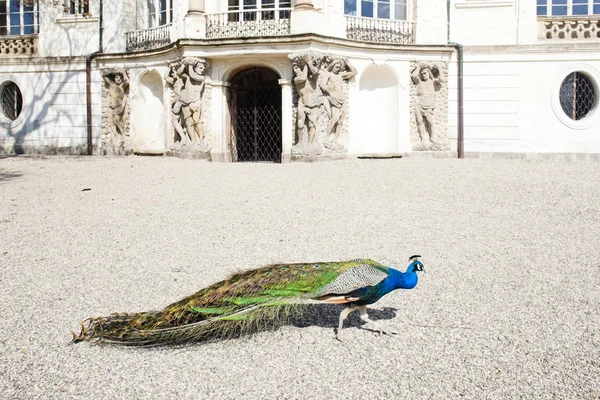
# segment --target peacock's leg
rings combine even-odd
[[[341,334],[342,329],[344,320],[348,317],[349,314],[357,308],[356,306],[348,306],[342,311],[340,315],[338,328],[336,338],[337,340],[342,341]]]
[[[396,332],[388,330],[387,330],[382,327],[377,323],[369,318],[367,312],[367,307],[368,306],[364,305],[358,307],[360,315],[361,320],[362,320],[367,323],[370,323],[375,329],[381,333],[385,334],[390,335],[396,334]]]

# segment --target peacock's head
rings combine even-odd
[[[425,272],[423,263],[419,262],[420,255],[414,255],[409,258],[410,263],[409,268],[409,270],[416,272],[420,272],[421,271]]]

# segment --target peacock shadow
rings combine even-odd
[[[298,328],[306,328],[313,327],[328,328],[334,335],[337,330],[340,314],[346,306],[333,304],[319,304],[303,306],[300,312],[277,318],[277,322],[273,323],[257,324],[243,330],[233,330],[228,332],[227,335],[219,338],[211,338],[207,340],[180,342],[175,346],[192,346],[210,342],[223,342],[253,335],[262,332],[273,332],[285,326],[292,326]],[[384,320],[390,320],[396,317],[397,308],[384,307],[381,309],[368,309],[368,315],[373,321]],[[360,319],[358,310],[350,314],[344,322],[343,329],[356,328],[370,330],[365,322]],[[155,346],[148,347],[163,347],[159,344]]]

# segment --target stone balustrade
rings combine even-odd
[[[547,40],[558,41],[563,40],[600,41],[600,20],[596,17],[578,16],[558,17],[538,19],[538,40]]]
[[[14,36],[0,37],[0,55],[21,56],[28,56],[37,54],[38,42],[38,35],[26,35],[22,36]]]

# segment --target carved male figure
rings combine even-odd
[[[416,87],[416,93],[415,116],[417,124],[417,130],[423,145],[427,148],[431,145],[431,142],[437,142],[435,127],[436,92],[440,90],[441,86],[445,79],[436,67],[432,67],[428,64],[424,63],[416,66],[410,75]],[[434,69],[437,73],[437,77],[433,74]]]
[[[108,88],[108,104],[110,111],[110,129],[113,136],[121,135],[125,135],[125,127],[123,119],[127,101],[127,94],[129,86],[129,81],[126,73],[120,71],[110,70],[103,73],[103,79]]]
[[[205,64],[204,60],[192,58],[185,58],[178,70],[177,73],[184,81],[180,96],[181,108],[186,129],[190,139],[201,141],[204,139],[204,135],[203,128],[200,122],[202,110],[202,97],[205,86]]]
[[[182,106],[180,101],[181,85],[181,80],[176,72],[180,66],[178,63],[172,63],[169,68],[169,72],[165,78],[165,79],[173,89],[174,96],[171,103],[172,123],[176,133],[179,137],[179,141],[183,141],[189,138],[185,133],[181,123],[182,116],[181,112]],[[178,141],[176,138],[175,141]]]
[[[357,74],[357,70],[352,66],[348,65],[344,60],[335,58],[323,72],[319,80],[319,85],[322,91],[326,96],[329,105],[328,109],[330,116],[327,132],[328,137],[324,145],[338,151],[341,147],[337,141],[340,134],[339,124],[342,114],[342,108],[346,101],[346,95],[344,91],[344,80],[348,80]]]
[[[315,142],[317,126],[321,111],[320,108],[323,103],[322,94],[318,86],[319,66],[315,65],[307,54],[303,56],[294,58],[292,67],[295,74],[294,81],[299,97],[298,104],[297,127],[298,131],[302,132],[305,126],[307,127],[307,144],[311,150],[317,154],[321,152],[320,146],[316,148],[317,143]]]

